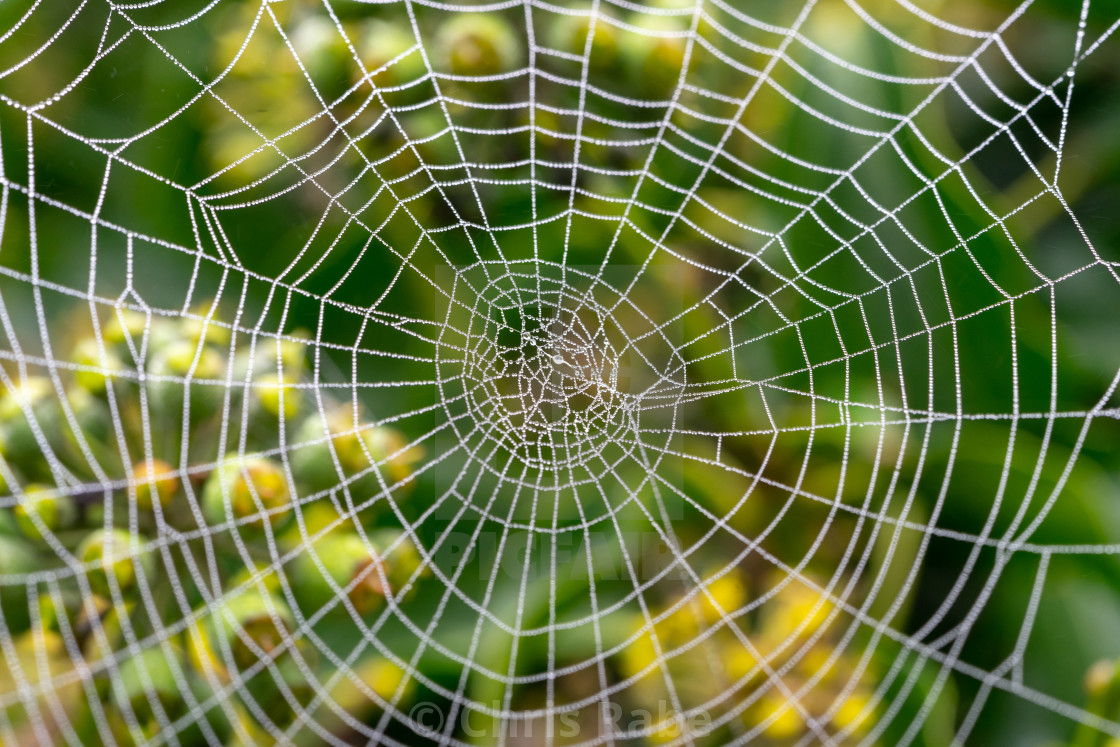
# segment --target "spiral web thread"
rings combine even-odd
[[[73,684],[96,703],[94,682],[146,648],[161,647],[272,573],[293,610],[300,591],[285,574],[314,543],[300,516],[308,506],[330,500],[344,525],[372,506],[393,517],[419,549],[422,564],[373,620],[362,621],[342,589],[270,652],[242,670],[222,651],[233,676],[202,695],[182,687],[188,711],[173,718],[151,699],[159,728],[148,744],[175,744],[192,724],[217,741],[204,715],[223,711],[243,740],[253,741],[230,702],[236,695],[269,738],[344,744],[337,723],[359,742],[461,744],[464,714],[512,727],[543,720],[538,743],[560,742],[559,715],[608,712],[644,681],[654,681],[672,716],[709,713],[710,725],[677,736],[674,743],[751,742],[790,710],[806,725],[799,743],[914,742],[951,679],[974,683],[955,728],[964,743],[996,694],[1119,737],[1120,725],[1052,692],[1029,664],[1037,612],[1052,589],[1050,568],[1069,556],[1120,554],[1120,543],[1036,540],[1102,422],[1118,419],[1115,370],[1097,388],[1059,389],[1068,307],[1088,276],[1099,294],[1115,298],[1119,263],[1093,245],[1059,183],[1079,66],[1105,46],[1120,21],[1095,18],[1088,0],[1042,80],[1027,49],[1007,41],[1035,10],[1026,2],[990,28],[964,28],[912,3],[777,3],[761,17],[719,0],[671,10],[595,0],[589,8],[513,2],[468,7],[418,0],[382,7],[411,31],[415,44],[380,69],[367,70],[334,2],[307,4],[320,29],[344,42],[359,79],[337,99],[326,99],[277,3],[249,3],[227,69],[208,67],[182,38],[228,4],[70,2],[54,33],[29,44],[22,34],[48,4],[37,0],[4,32],[8,80],[51,65],[51,52],[80,30],[98,41],[76,74],[39,99],[0,82],[4,251],[28,260],[0,266],[5,387],[35,373],[48,376],[95,481],[73,474],[34,426],[58,494],[127,502],[139,485],[102,465],[69,406],[64,378],[83,371],[108,375],[112,427],[107,446],[127,465],[158,451],[142,385],[144,454],[128,453],[116,387],[165,381],[184,386],[176,466],[198,526],[186,531],[164,523],[143,548],[164,560],[163,575],[139,579],[140,607],[155,610],[154,588],[171,586],[179,612],[137,635],[125,620],[123,645],[90,661],[66,621],[59,631],[75,667],[59,675],[25,672],[9,634],[0,637],[16,686],[0,698],[0,739],[17,743],[12,709],[24,708],[40,742],[79,743],[57,693]],[[374,415],[356,428],[398,427],[425,455],[406,479],[390,478],[385,457],[357,476],[339,472],[333,488],[296,494],[291,507],[304,541],[289,550],[265,532],[266,561],[240,538],[250,521],[207,522],[188,478],[209,474],[221,454],[257,452],[284,464],[303,447],[281,411],[272,448],[250,449],[244,394],[260,384],[231,366],[210,377],[159,375],[143,367],[153,319],[180,319],[230,331],[229,360],[241,348],[268,356],[290,335],[294,307],[311,308],[311,381],[280,389],[326,415],[332,401],[367,402]],[[581,55],[552,48],[542,30],[573,16],[631,35],[685,39],[682,70],[666,101],[634,98],[592,69],[590,37]],[[441,70],[433,26],[462,11],[502,14],[519,30],[520,63],[482,83],[518,92],[508,99],[472,95],[474,81]],[[264,132],[222,85],[263,36],[295,64],[316,109],[284,131]],[[173,160],[147,163],[132,153],[205,104],[252,135],[244,156],[199,183],[178,183]],[[105,71],[142,47],[178,76],[180,88],[148,108],[128,97],[111,137],[64,106],[96,77],[106,102],[117,93]],[[111,368],[65,359],[55,310],[79,307],[96,330],[125,311],[146,315],[132,364]],[[254,269],[254,236],[229,227],[239,214],[302,194],[320,213],[278,269]],[[964,528],[939,523],[963,445],[977,422],[997,430],[1001,457],[977,501],[980,520]],[[1007,569],[1019,563],[1033,580],[1012,616],[1022,621],[1015,644],[991,663],[972,664],[961,653]],[[781,99],[809,141],[823,133],[861,144],[855,158],[833,165],[774,146],[749,117]],[[0,578],[0,590],[26,595],[31,608],[71,583],[89,593],[85,567],[47,531],[55,566]],[[585,612],[560,620],[560,564],[594,566],[592,531],[614,535],[615,579],[588,574]],[[964,560],[926,619],[901,620],[932,547],[962,547]],[[246,688],[291,655],[311,690],[310,702],[279,686],[296,719],[279,725]],[[790,588],[812,593],[809,614],[764,651],[747,623]],[[998,148],[1033,188],[996,199],[977,187],[967,165]],[[223,424],[206,459],[189,442],[192,390],[219,392]],[[960,156],[949,155],[924,118],[952,97],[977,138]],[[832,46],[828,33],[886,44],[926,73],[898,76],[855,61],[859,44]],[[779,579],[726,610],[711,590],[750,561]],[[807,546],[787,555],[766,537],[810,506],[825,511]],[[1070,227],[1077,243],[1059,256],[1041,256],[1028,219],[1037,210]],[[354,676],[355,662],[374,652],[405,672],[399,687],[379,694]],[[42,260],[57,224],[83,224],[89,243],[66,248],[81,275]],[[216,541],[260,562],[243,586],[230,587],[213,557]],[[115,196],[118,183],[132,195],[169,195],[180,225],[154,228],[146,207]],[[743,531],[735,519],[760,491],[783,495],[760,531]],[[1021,387],[1019,345],[1043,340],[1043,388]],[[379,710],[374,719],[357,720],[331,694],[349,678]],[[351,642],[340,655],[315,626],[337,607],[347,607]],[[672,668],[686,657],[703,660],[718,684],[701,698]],[[809,485],[826,460],[812,446],[819,437],[839,444],[831,494]],[[519,163],[474,161],[487,137],[524,144]],[[621,677],[612,661],[647,638],[654,654],[638,676]],[[970,198],[976,230],[965,234],[941,195],[949,183]],[[736,95],[709,89],[690,67],[698,58],[740,81]],[[698,626],[685,643],[661,642],[658,624],[684,609]],[[918,546],[890,599],[878,598],[905,535]],[[74,153],[85,172],[64,189],[35,175]],[[657,731],[649,724],[629,732],[596,726],[574,742],[616,744]],[[630,536],[652,537],[668,557],[664,567],[645,574]],[[784,676],[825,636],[833,653],[805,680]],[[704,190],[716,183],[765,207],[728,214]],[[1000,380],[1006,406],[987,410],[973,405],[977,377]],[[1011,338],[986,340],[993,360],[977,359],[978,319],[1005,321]],[[412,709],[412,687],[449,706],[436,729]],[[808,570],[840,521],[846,533],[829,574]],[[488,209],[497,188],[525,194],[525,220]],[[871,694],[852,725],[839,729],[831,718],[859,687]],[[728,644],[746,651],[756,664],[743,678],[721,675]],[[643,30],[623,20],[637,10],[677,20],[682,31]],[[452,688],[428,674],[423,657],[439,656],[461,672]],[[843,670],[843,681],[822,706],[806,706],[825,677]],[[257,157],[277,164],[235,188],[236,168]],[[565,630],[593,639],[595,651],[566,659]],[[510,647],[499,671],[479,662],[496,635]],[[883,159],[913,178],[884,188],[874,176]],[[622,612],[639,620],[633,634],[615,638],[603,630]],[[754,724],[742,715],[775,694],[785,705]],[[859,99],[867,83],[906,93],[872,105]],[[432,602],[415,616],[402,600],[415,582]],[[434,112],[437,131],[410,132],[408,113]],[[489,127],[479,113],[521,112],[518,126]],[[409,63],[419,75],[383,88],[377,77]],[[902,715],[924,671],[934,675],[915,712]],[[355,233],[360,249],[343,268],[330,260]],[[526,666],[518,648],[543,645],[545,666]],[[543,138],[571,152],[559,163],[537,152]],[[601,154],[609,148],[632,155],[634,167],[616,168]],[[1056,456],[1047,449],[1055,433],[1070,431],[1072,446]],[[497,702],[475,700],[480,679],[497,685]],[[801,182],[753,166],[779,159]],[[710,408],[731,410],[740,427],[713,422]],[[14,508],[23,496],[6,464],[11,494],[0,505]],[[423,89],[416,102],[391,106],[392,93]],[[933,208],[941,223],[916,225],[917,207]],[[913,508],[919,485],[931,495],[927,516]],[[529,609],[534,594],[548,594],[543,621]],[[102,706],[92,707],[100,735],[112,741]],[[494,544],[487,561],[473,559],[486,532]],[[333,669],[315,672],[299,641]],[[445,544],[452,535],[467,539],[452,562]],[[924,47],[891,27],[922,28]],[[688,178],[667,180],[664,162],[674,162]],[[379,153],[375,131],[400,138]],[[350,490],[372,474],[378,491]],[[482,572],[476,591],[465,592],[467,575]],[[578,698],[565,681],[585,674]],[[393,273],[369,274],[372,256]],[[154,281],[140,269],[173,268]],[[729,548],[713,565],[707,547]],[[382,632],[403,629],[404,647]],[[860,459],[868,470],[845,482]],[[188,588],[206,600],[192,609]]]

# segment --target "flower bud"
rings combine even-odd
[[[747,589],[736,570],[732,568],[730,572],[707,584],[708,594],[701,593],[699,596],[705,619],[710,624],[714,624],[742,608],[746,602]]]
[[[148,540],[123,529],[98,529],[90,533],[77,548],[76,556],[79,562],[94,566],[88,572],[90,586],[99,593],[108,594],[111,587],[110,577],[115,578],[122,592],[129,590],[136,584],[141,571],[150,584],[154,570],[154,559],[148,550],[139,548]]]
[[[244,525],[254,528],[264,528],[266,519],[269,527],[276,529],[290,518],[291,511],[282,509],[290,506],[290,496],[286,477],[281,467],[273,461],[264,458],[247,456],[243,458],[234,456],[229,458],[209,476],[203,488],[202,497],[202,508],[207,520],[214,524],[251,519]]]

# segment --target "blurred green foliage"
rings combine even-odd
[[[703,712],[717,724],[695,738],[670,719],[642,725],[618,741],[709,744],[730,740],[947,745],[963,726],[975,744],[1106,743],[1092,716],[1116,725],[1120,616],[1118,426],[1116,346],[1120,57],[1113,39],[1065,70],[1120,17],[1117,2],[1092,1],[1079,43],[1080,3],[1037,2],[989,44],[892,2],[790,4],[679,3],[515,6],[477,13],[435,5],[298,0],[105,4],[8,2],[0,6],[0,148],[4,209],[0,277],[4,395],[0,399],[0,582],[5,646],[0,654],[0,736],[17,742],[235,744],[431,738],[406,716],[426,701],[480,729],[448,723],[448,736],[483,745],[564,705],[579,721],[575,737],[542,724],[526,744],[585,743],[604,733],[603,692],[627,712],[670,702],[671,716]],[[562,445],[502,434],[520,417],[517,368],[563,313],[593,333],[575,355],[552,339],[559,367],[612,358],[615,377],[597,381],[585,416],[572,399],[544,418],[542,429],[587,428],[601,468]],[[996,29],[1018,5],[991,0],[920,4],[961,29]],[[1069,717],[1015,694],[1013,683],[1079,709]],[[595,478],[557,477],[564,457]]]

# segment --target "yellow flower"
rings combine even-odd
[[[734,570],[709,583],[707,588],[711,598],[706,594],[700,595],[705,619],[710,625],[745,606],[747,595],[747,589],[740,577]]]
[[[757,709],[759,723],[773,717],[773,721],[764,728],[764,733],[772,739],[787,739],[798,735],[804,730],[804,723],[800,715],[792,704],[780,693],[772,692],[762,698]]]
[[[394,695],[405,675],[404,671],[391,661],[377,657],[372,660],[364,667],[358,671],[359,678],[364,682],[379,696],[388,700]]]
[[[773,600],[767,611],[762,628],[762,635],[764,640],[771,643],[780,643],[800,629],[798,636],[802,638],[809,636],[824,623],[832,609],[832,604],[828,599],[817,592],[796,582],[792,582]]]
[[[857,689],[842,702],[832,718],[833,724],[842,729],[850,729],[857,733],[872,720],[870,711],[865,712],[871,701],[869,694]]]
[[[652,744],[668,744],[676,742],[680,740],[684,733],[680,723],[678,720],[668,718],[664,720],[652,725],[652,730],[646,739]]]
[[[654,663],[657,659],[656,651],[649,629],[623,648],[619,653],[620,660],[619,665],[624,676],[628,678],[635,676]],[[631,634],[641,628],[645,621],[640,617],[634,624]]]
[[[758,673],[759,662],[746,646],[736,640],[725,647],[722,653],[722,658],[728,678],[733,682],[743,678],[752,672]]]

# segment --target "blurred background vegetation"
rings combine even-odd
[[[509,5],[478,13],[465,6],[308,0],[133,3],[9,0],[0,6],[0,360],[0,612],[0,742],[18,744],[438,743],[410,714],[417,703],[434,703],[457,744],[583,744],[606,738],[604,703],[670,714],[648,723],[615,722],[621,744],[951,743],[1103,745],[1120,727],[1120,514],[1117,248],[1120,244],[1120,53],[1111,37],[1083,56],[1120,19],[1120,2],[1077,3],[1039,0],[1021,12],[1008,0],[898,2],[738,3],[629,3]],[[526,370],[575,371],[594,402],[583,415],[574,398],[537,417],[518,408]],[[543,427],[578,443],[529,439]],[[677,714],[709,719],[690,734]]]

